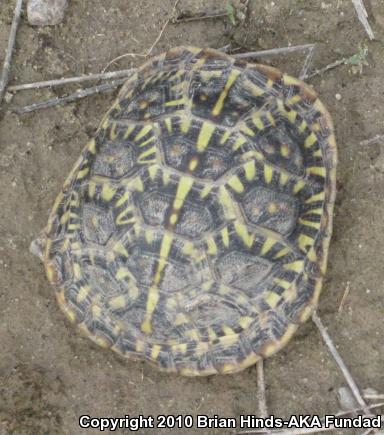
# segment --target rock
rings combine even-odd
[[[68,1],[69,0],[28,0],[27,11],[29,24],[37,26],[41,26],[54,25],[59,24],[63,20]]]
[[[5,102],[9,104],[12,100],[13,98],[13,94],[9,92],[6,92],[4,96],[4,98]]]
[[[356,400],[353,396],[349,389],[349,388],[344,387],[340,387],[338,391],[337,397],[342,410],[345,411],[350,411],[354,409],[358,408],[358,404]]]

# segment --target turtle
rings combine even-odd
[[[65,314],[87,336],[102,347],[111,349],[129,359],[147,361],[161,370],[187,376],[199,376],[240,371],[282,349],[316,308],[326,271],[336,187],[337,148],[331,116],[312,88],[303,82],[270,66],[248,62],[210,48],[176,47],[146,61],[126,81],[66,180],[54,204],[39,242],[46,275]]]

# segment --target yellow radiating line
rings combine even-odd
[[[298,260],[291,263],[288,263],[284,265],[284,268],[288,270],[291,270],[295,272],[300,273],[303,271],[304,267],[304,261],[302,260]]]
[[[205,185],[200,194],[201,199],[202,198],[205,198],[211,191],[212,190],[212,186],[210,185]]]
[[[311,203],[319,201],[323,201],[325,197],[325,195],[324,191],[317,194],[313,195],[304,202],[307,203]]]
[[[85,168],[79,171],[77,175],[77,179],[81,179],[85,177],[89,172],[89,167],[85,167]]]
[[[245,124],[244,124],[240,126],[240,131],[244,133],[249,136],[255,136],[255,132],[251,129]]]
[[[308,226],[316,229],[320,229],[320,222],[316,222],[305,220],[301,218],[300,217],[299,222],[300,224]]]
[[[144,126],[139,133],[135,136],[134,140],[135,142],[139,140],[152,130],[152,126],[150,125],[146,125],[148,126]]]
[[[280,295],[272,291],[267,291],[264,298],[265,302],[272,308],[275,308],[279,301],[280,301],[281,297]]]
[[[215,255],[217,252],[217,246],[213,237],[209,237],[207,240],[207,246],[208,250],[207,251],[208,255]]]
[[[264,176],[266,183],[270,184],[272,180],[273,174],[273,170],[270,166],[266,165],[264,165]]]
[[[151,155],[156,154],[156,147],[151,147],[139,155],[138,162],[139,163],[148,163],[148,162],[145,158]],[[152,159],[151,162],[153,161]]]
[[[190,127],[191,121],[189,118],[184,118],[181,123],[180,127],[182,132],[185,133],[187,133]]]
[[[270,250],[277,242],[277,241],[271,238],[267,238],[264,243],[261,250],[261,255],[263,255],[267,254]]]
[[[282,257],[283,257],[290,252],[290,249],[287,247],[282,248],[275,256],[274,259],[278,259]]]
[[[307,170],[307,172],[308,174],[317,175],[324,177],[326,176],[326,171],[325,167],[309,167]]]
[[[96,144],[95,139],[93,139],[89,141],[88,146],[88,150],[93,154],[97,153],[96,152]]]
[[[149,334],[152,332],[152,324],[151,322],[152,316],[159,299],[159,292],[158,285],[161,280],[163,270],[167,263],[167,258],[169,254],[172,244],[172,236],[166,232],[163,237],[160,249],[160,256],[157,267],[156,273],[152,284],[148,291],[148,293],[145,318],[141,326],[142,332]]]
[[[317,142],[317,138],[315,134],[312,132],[306,139],[304,143],[305,148],[309,148]]]
[[[298,238],[298,243],[301,250],[306,251],[306,247],[308,246],[312,246],[314,243],[314,239],[304,234],[301,234]]]
[[[234,175],[228,180],[228,184],[234,191],[238,193],[242,193],[244,191],[244,187],[241,181],[238,176]]]
[[[253,244],[254,235],[248,233],[246,226],[237,222],[234,223],[235,230],[238,235],[242,240],[245,245],[249,248],[251,248]]]
[[[283,279],[278,278],[274,278],[274,282],[285,289],[286,291],[292,284],[292,283]]]
[[[103,185],[101,195],[103,200],[108,201],[110,201],[113,197],[116,192],[117,189],[106,183],[106,184]]]
[[[289,180],[289,178],[288,174],[281,172],[280,175],[280,184],[283,186],[285,186]]]
[[[221,233],[224,246],[227,247],[229,246],[229,237],[228,228],[226,227],[221,230]]]
[[[223,134],[221,138],[220,143],[222,145],[228,140],[231,134],[231,131],[230,130],[226,130],[224,134]]]
[[[293,189],[293,191],[295,194],[299,192],[301,189],[305,187],[305,182],[302,180],[298,180]]]
[[[166,107],[170,107],[184,104],[184,98],[179,98],[181,99],[169,101],[164,103],[165,108]]]
[[[255,177],[256,172],[255,161],[253,160],[250,161],[244,164],[245,175],[247,180],[250,181],[252,181]]]
[[[175,199],[173,204],[173,208],[177,210],[180,210],[183,204],[185,199],[189,192],[193,184],[193,179],[188,177],[181,177],[179,182],[178,185]]]
[[[197,141],[197,150],[200,152],[204,151],[208,144],[214,131],[215,131],[216,127],[215,125],[207,121],[202,124],[199,135]]]
[[[124,135],[124,139],[127,139],[130,135],[134,129],[135,127],[135,125],[130,125],[127,129]]]
[[[232,148],[232,150],[236,151],[237,150],[245,143],[246,143],[246,142],[245,138],[241,137],[240,137],[233,143]]]
[[[239,70],[233,69],[230,73],[227,82],[216,103],[213,109],[212,113],[215,117],[216,116],[220,114],[223,108],[224,103],[230,89],[233,85],[237,77],[239,76],[240,72]]]
[[[159,169],[160,169],[159,166],[155,165],[151,165],[153,166],[148,167],[148,172],[151,179],[152,180],[154,180]]]
[[[263,130],[265,127],[259,115],[257,114],[255,114],[252,118],[252,120],[254,124],[258,130]]]
[[[170,132],[171,134],[172,130],[172,123],[170,118],[166,118],[168,119],[165,119],[165,122],[168,132]]]
[[[305,133],[303,132],[307,129],[307,125],[308,126],[306,121],[304,120],[303,120],[300,125],[298,129],[299,133]]]
[[[156,139],[155,136],[153,136],[151,137],[143,142],[143,143],[140,144],[139,147],[143,147],[149,143],[153,142]]]
[[[259,97],[257,96],[262,96],[264,93],[264,91],[259,87],[249,80],[247,80],[244,84],[244,86],[250,90],[254,96]]]

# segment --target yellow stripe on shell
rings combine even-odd
[[[326,171],[325,167],[308,167],[307,169],[307,173],[313,175],[317,175],[323,177],[327,176],[326,175]]]
[[[200,152],[204,151],[208,144],[214,131],[215,131],[216,127],[215,125],[207,121],[206,121],[202,124],[197,141],[197,148],[198,152]]]
[[[222,240],[225,247],[228,247],[229,245],[229,237],[228,228],[226,227],[221,230],[221,232]]]
[[[298,180],[294,186],[293,191],[296,194],[305,187],[306,183],[304,182],[306,181],[300,180],[299,181]]]
[[[225,101],[228,95],[230,89],[233,85],[237,78],[240,74],[240,70],[234,69],[232,69],[228,77],[227,82],[224,87],[212,111],[213,116],[218,116],[221,112],[223,108],[224,104]]]
[[[152,132],[152,126],[150,125],[145,125],[135,137],[134,140],[135,142],[139,141],[142,137],[146,136],[151,130]]]
[[[276,307],[281,298],[282,297],[278,294],[272,291],[268,291],[265,293],[264,300],[272,309]]]
[[[267,184],[270,184],[272,180],[273,174],[273,168],[268,165],[264,165],[264,178]]]
[[[246,226],[238,222],[235,222],[234,225],[235,230],[237,234],[242,240],[245,245],[249,248],[251,248],[253,244],[254,239],[254,235],[248,233],[247,228]]]
[[[307,204],[319,201],[324,201],[325,197],[325,192],[323,191],[317,194],[313,195],[304,202]]]
[[[304,261],[302,260],[298,260],[293,262],[292,262],[284,265],[284,269],[293,271],[297,273],[301,273],[303,271],[304,267]]]
[[[172,207],[176,210],[180,210],[183,205],[185,199],[193,185],[194,181],[192,178],[188,177],[181,177],[178,184],[174,202]]]
[[[233,175],[228,181],[228,185],[236,192],[238,193],[242,193],[244,191],[244,187],[241,181],[237,175]]]
[[[317,136],[312,132],[305,140],[304,144],[305,148],[309,148],[314,145],[317,141]]]
[[[247,181],[251,181],[255,178],[256,172],[256,168],[254,159],[244,164],[244,168],[245,174]]]
[[[275,239],[270,238],[266,238],[266,239],[263,244],[261,251],[261,255],[263,255],[263,256],[268,253],[277,242]]]

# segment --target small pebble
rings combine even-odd
[[[339,101],[343,98],[342,97],[341,94],[337,93],[335,96],[336,100]]]
[[[342,387],[338,389],[337,397],[340,405],[343,411],[350,411],[356,408],[358,408],[358,405],[355,399],[350,391],[347,387]]]
[[[4,96],[4,99],[7,104],[8,104],[12,101],[13,97],[13,94],[9,92],[6,92]]]
[[[29,24],[37,26],[41,26],[54,25],[58,24],[63,21],[68,0],[29,0],[27,7],[28,20]]]

